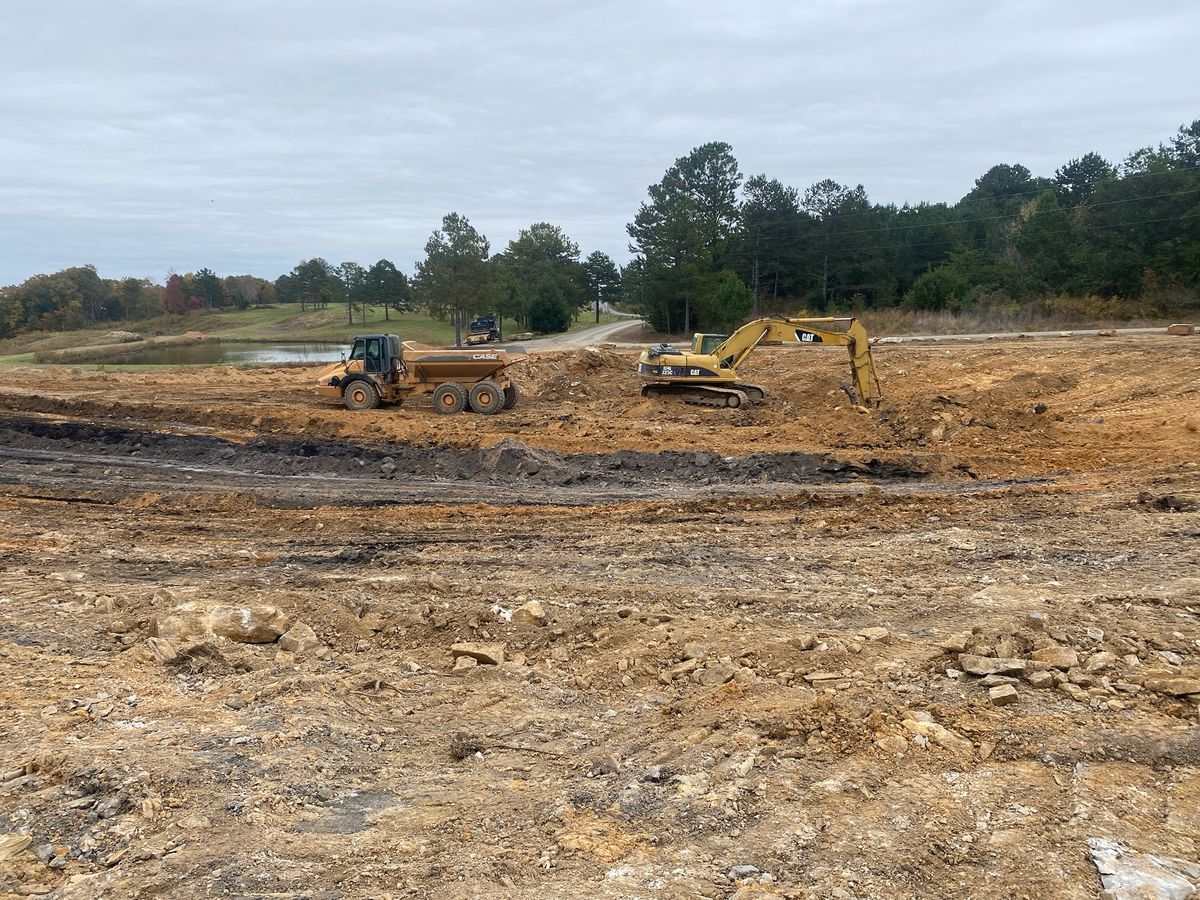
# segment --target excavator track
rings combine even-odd
[[[743,392],[751,402],[755,403],[760,402],[766,397],[766,390],[761,386],[749,383],[737,382],[728,386],[731,388]]]
[[[748,392],[739,388],[744,386],[722,387],[695,384],[653,383],[643,386],[641,393],[644,397],[656,398],[661,397],[676,397],[691,405],[725,408],[737,408],[752,403],[752,398]],[[761,400],[762,389],[753,386],[745,386],[755,388]]]

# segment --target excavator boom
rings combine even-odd
[[[856,405],[876,407],[881,400],[881,392],[873,361],[867,332],[861,322],[852,317],[765,317],[747,323],[723,339],[707,353],[700,351],[722,336],[696,335],[691,351],[680,351],[665,345],[645,351],[639,362],[639,374],[652,382],[643,387],[644,396],[677,395],[688,401],[707,405],[738,406],[744,401],[762,399],[763,389],[740,381],[738,370],[758,347],[770,345],[834,344],[847,347],[850,356],[852,379],[847,391]]]

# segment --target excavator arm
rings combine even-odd
[[[852,400],[858,405],[874,407],[879,405],[882,395],[871,353],[867,331],[860,321],[852,317],[788,318],[781,317],[768,317],[755,320],[740,327],[712,351],[723,366],[735,371],[760,345],[829,344],[846,346],[850,355],[852,375]],[[845,325],[845,330],[831,330],[825,326]]]

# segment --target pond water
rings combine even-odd
[[[220,364],[237,366],[290,363],[297,364],[321,364],[339,361],[348,350],[348,345],[329,343],[280,343],[276,344],[229,342],[205,342],[190,345],[162,346],[141,351],[119,362],[124,365],[197,365]]]

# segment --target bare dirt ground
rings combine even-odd
[[[0,370],[0,895],[64,897],[1101,897],[1096,855],[1112,880],[1150,871],[1161,890],[1199,881],[1200,759],[1200,344],[1193,339],[1133,338],[876,349],[887,402],[871,413],[846,405],[838,351],[760,353],[753,374],[771,393],[763,407],[729,412],[642,400],[628,351],[573,350],[521,362],[522,406],[498,416],[437,417],[427,404],[355,414],[315,399],[306,370]],[[188,630],[186,605],[250,608],[258,644]]]

